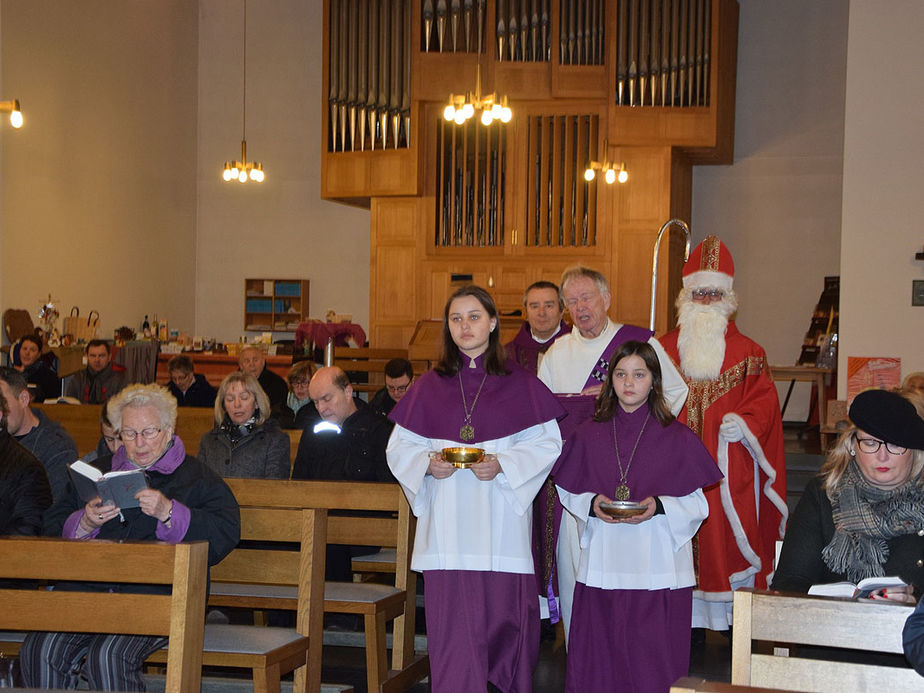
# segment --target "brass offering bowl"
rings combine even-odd
[[[630,501],[625,501],[615,500],[610,502],[601,502],[600,507],[604,512],[612,517],[622,519],[639,515],[645,512],[646,506]]]
[[[464,469],[482,461],[484,454],[484,449],[473,447],[450,447],[442,449],[442,455],[445,460],[451,463],[457,468]]]

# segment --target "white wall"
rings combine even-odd
[[[144,313],[157,311],[176,324],[192,325],[195,262],[196,156],[196,82],[197,18],[195,5],[185,0],[142,1],[82,0],[78,3],[53,0],[3,0],[0,70],[4,99],[20,98],[26,123],[20,131],[1,125],[0,194],[0,308],[25,308],[34,314],[50,293],[66,311],[73,305],[100,311],[104,337],[121,324],[139,326]]]
[[[240,337],[243,324],[243,281],[245,277],[307,278],[311,280],[310,314],[321,319],[328,309],[353,314],[354,321],[369,328],[369,212],[320,200],[322,0],[269,0],[247,3],[247,158],[262,161],[267,176],[263,185],[226,183],[220,179],[222,162],[240,156],[241,122],[241,3],[227,0],[200,0],[199,8],[198,244],[196,282],[197,332],[224,340]]]
[[[924,208],[924,140],[921,130],[924,96],[920,78],[924,62],[924,45],[919,34],[924,24],[924,4],[916,0],[851,0],[850,17],[844,155],[844,191],[841,253],[842,295],[839,371],[839,393],[846,395],[846,356],[899,356],[905,372],[924,369],[924,307],[911,307],[911,281],[924,279],[924,262],[914,260],[915,252],[922,252]]]
[[[697,242],[712,232],[729,247],[736,265],[735,287],[740,299],[738,324],[742,332],[764,346],[771,364],[795,364],[826,276],[839,274],[844,93],[846,56],[847,0],[740,0],[734,165],[722,167],[704,166],[694,167],[692,230]]]

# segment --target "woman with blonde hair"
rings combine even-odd
[[[856,396],[848,413],[852,424],[829,454],[817,477],[809,482],[790,521],[772,584],[773,589],[807,592],[811,585],[848,580],[855,583],[867,577],[900,576],[908,585],[881,591],[873,597],[913,604],[924,589],[924,488],[924,422],[916,409],[912,395],[882,390],[868,390]]]
[[[290,439],[275,419],[270,419],[270,400],[255,377],[236,370],[221,382],[214,406],[215,428],[201,438],[198,456],[202,462],[222,477],[261,478],[288,479],[290,471]]]

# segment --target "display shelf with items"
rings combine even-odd
[[[830,368],[836,368],[839,313],[839,276],[826,276],[823,291],[815,308],[809,328],[805,336],[800,356],[797,365]]]
[[[245,298],[244,327],[245,331],[270,332],[295,332],[299,324],[307,320],[309,305],[309,281],[297,279],[261,279],[245,279]]]

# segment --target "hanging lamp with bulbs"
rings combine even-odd
[[[247,161],[246,124],[246,45],[247,40],[246,21],[246,0],[243,0],[243,79],[242,102],[242,127],[241,156],[240,160],[225,161],[222,177],[226,182],[237,181],[243,183],[250,181],[257,182],[263,182],[265,177],[261,162]]]

